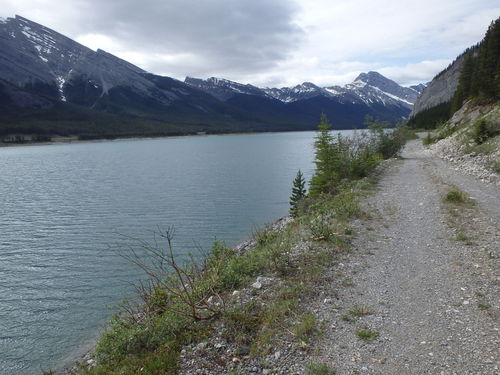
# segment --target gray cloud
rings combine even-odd
[[[212,71],[216,69],[227,74],[249,71],[263,71],[274,67],[278,61],[285,60],[301,40],[303,32],[293,21],[298,8],[294,3],[286,0],[156,0],[142,0],[139,6],[137,0],[106,1],[96,0],[88,0],[85,4],[83,19],[87,33],[97,33],[111,36],[129,50],[169,56],[172,64],[187,60],[181,56],[177,61],[175,56],[185,54],[188,50],[190,56],[187,63],[198,66],[198,70]],[[164,71],[168,62],[162,62],[161,58],[146,68]]]
[[[34,0],[1,0],[0,16],[8,17],[16,13],[54,29],[94,49],[101,48],[154,73],[182,79],[186,75],[201,77],[216,76],[263,86],[295,85],[304,81],[312,81],[322,85],[344,84],[352,80],[360,71],[377,70],[400,83],[410,83],[429,80],[466,48],[481,40],[489,23],[500,14],[499,0],[420,0],[416,3],[397,0],[355,0],[343,1],[321,0],[68,0],[60,1]]]

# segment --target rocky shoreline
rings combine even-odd
[[[71,375],[77,373],[80,368],[91,368],[95,365],[95,361],[93,358],[95,351],[95,347],[94,347],[79,358],[70,366],[65,368],[58,372],[59,375]],[[284,216],[271,223],[266,226],[266,230],[273,232],[280,232],[289,224],[295,220],[290,216]],[[246,289],[247,294],[251,294],[252,290],[256,290],[265,289],[273,284],[276,280],[273,278],[259,276],[251,286]],[[253,249],[258,244],[254,238],[250,238],[238,244],[233,248],[240,254],[244,254]],[[201,343],[198,345],[186,347],[181,354],[181,359],[188,360],[185,358],[187,352],[193,349],[207,348],[215,345],[217,349],[221,349],[223,345],[218,345],[212,342],[213,343]],[[238,303],[244,300],[241,293],[246,291],[233,291],[232,300],[233,303]],[[189,365],[187,374],[197,374],[200,372],[189,372]],[[193,364],[192,359],[190,364]]]

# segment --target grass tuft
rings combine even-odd
[[[355,317],[360,317],[373,314],[373,310],[369,307],[365,306],[356,306],[352,308],[349,311],[350,314]]]
[[[379,332],[369,329],[365,328],[361,328],[356,330],[356,334],[358,338],[368,343],[370,343],[376,340],[379,336]]]
[[[453,188],[444,195],[443,200],[448,203],[460,204],[464,204],[470,201],[466,194],[462,191],[456,188]]]
[[[306,365],[306,375],[335,375],[337,371],[326,364],[322,363],[311,362]]]

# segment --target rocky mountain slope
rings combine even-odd
[[[413,109],[409,117],[413,117],[425,110],[450,101],[453,97],[457,88],[461,70],[463,65],[464,55],[461,55],[446,69],[440,73],[428,84],[414,103]]]
[[[262,88],[214,78],[206,80],[186,78],[185,82],[152,74],[130,63],[99,49],[94,51],[55,31],[20,16],[0,20],[0,109],[0,137],[10,134],[61,135],[76,135],[89,138],[123,136],[186,134],[197,132],[269,131],[316,129],[320,113],[326,113],[335,129],[362,127],[365,115],[396,123],[407,117],[415,100],[422,87],[405,88],[375,72],[363,73],[351,84],[344,86],[320,87],[308,82],[289,88]]]

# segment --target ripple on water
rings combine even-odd
[[[257,226],[275,219],[287,212],[290,184],[299,167],[309,177],[312,171],[314,132],[200,137],[136,141],[87,143],[67,145],[0,148],[0,354],[0,374],[39,374],[41,369],[55,368],[65,360],[73,360],[82,346],[87,345],[104,326],[112,311],[109,307],[134,291],[129,282],[139,280],[140,273],[124,261],[111,247],[130,242],[119,234],[149,240],[156,227],[176,226],[176,247],[183,251],[194,250],[198,244],[207,249],[215,237],[232,245],[243,239]]]

